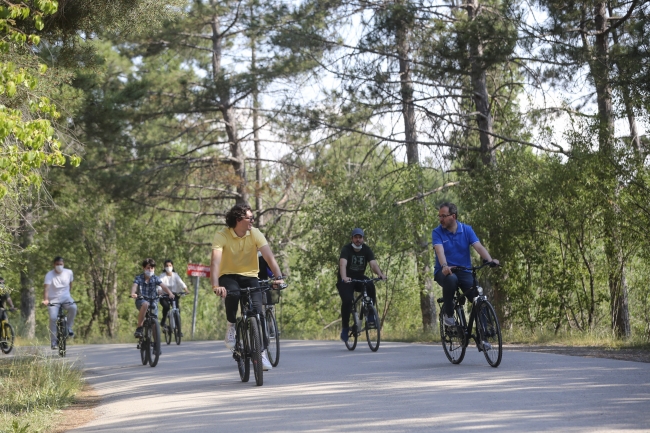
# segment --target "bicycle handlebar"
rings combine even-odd
[[[49,307],[47,306],[53,306],[70,305],[78,303],[75,301],[72,302],[64,302],[56,303],[48,302],[48,304],[43,306]]]
[[[353,283],[366,283],[379,281],[383,281],[383,279],[378,277],[378,278],[367,279],[363,280],[350,279],[348,282]]]
[[[138,295],[137,300],[143,300],[151,302],[158,300],[161,297],[159,296],[151,297],[147,297],[140,295]]]
[[[474,272],[479,270],[485,267],[485,266],[496,267],[501,266],[501,265],[494,262],[487,262],[479,266],[472,267],[456,266],[452,266],[452,272],[458,270],[466,270]]]
[[[259,282],[262,286],[271,290],[282,290],[288,287],[288,283],[277,284],[275,281],[283,279],[287,277],[288,276],[283,276],[279,277],[276,277],[270,278],[266,280],[258,280]],[[277,287],[273,287],[271,286],[276,285]]]

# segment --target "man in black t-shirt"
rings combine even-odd
[[[351,283],[350,279],[367,279],[365,272],[368,263],[372,271],[385,281],[386,277],[381,271],[375,259],[374,254],[370,248],[364,244],[364,234],[363,230],[359,228],[352,229],[352,242],[342,247],[339,262],[339,272],[337,284],[337,288],[342,301],[341,311],[342,325],[341,340],[347,341],[349,334],[349,320],[355,291],[359,292],[363,291],[363,284],[359,283]],[[372,299],[375,306],[377,306],[376,297],[376,291],[373,283],[368,283],[366,286],[367,293]],[[367,321],[372,322],[376,319],[368,316]]]

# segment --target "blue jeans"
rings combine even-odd
[[[472,287],[473,285],[473,278],[470,272],[461,271],[445,276],[442,271],[438,271],[434,276],[435,281],[442,287],[443,295],[443,313],[449,317],[453,317],[453,300],[454,294],[457,288],[460,287],[465,295],[466,296],[471,299],[477,295]]]

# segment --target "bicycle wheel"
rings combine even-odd
[[[466,353],[465,334],[462,326],[458,326],[448,327],[444,325],[443,318],[443,313],[441,309],[439,316],[439,323],[441,339],[445,355],[452,364],[460,364],[462,361]],[[456,317],[456,323],[462,323],[458,317]]]
[[[272,309],[268,309],[265,314],[265,319],[266,323],[269,342],[267,349],[268,357],[270,362],[273,367],[277,367],[279,362],[280,354],[280,342],[279,331],[277,327],[277,323]]]
[[[141,338],[139,343],[140,349],[141,359],[142,365],[146,365],[148,362],[148,340],[145,338]]]
[[[256,385],[261,387],[263,384],[263,374],[262,353],[263,349],[262,340],[262,336],[258,324],[257,317],[252,317],[248,319],[249,337],[250,351]]]
[[[172,321],[172,312],[170,311],[169,310],[167,318],[166,325],[160,327],[165,330],[164,331],[165,341],[167,345],[170,345],[172,338],[172,325],[171,327]]]
[[[380,343],[380,320],[377,313],[376,308],[372,305],[368,305],[366,315],[365,313],[366,318],[366,335],[367,341],[371,351],[375,352],[378,350]],[[369,317],[369,312],[374,315],[375,321],[374,325],[368,322],[367,321],[367,317]]]
[[[356,325],[355,323],[350,329],[348,333],[348,339],[345,343],[346,346],[348,350],[352,351],[356,348],[358,336]]]
[[[485,357],[489,365],[496,368],[500,364],[502,357],[502,338],[497,316],[491,304],[487,301],[483,301],[479,306],[477,317],[477,326],[481,340],[480,344]]]
[[[174,323],[175,321],[174,334],[175,340],[177,345],[180,345],[182,336],[181,329],[181,322],[180,315],[179,311],[175,311],[174,314]]]
[[[68,334],[67,327],[67,317],[64,317],[57,322],[57,331],[58,349],[58,353],[60,357],[66,357],[67,335]]]
[[[233,352],[233,356],[237,363],[240,376],[242,382],[248,382],[250,374],[250,364],[249,359],[247,356],[247,344],[245,336],[244,322],[238,318],[236,332],[236,344]]]
[[[150,331],[150,342],[149,359],[149,363],[150,367],[154,367],[157,365],[161,351],[161,341],[160,337],[161,333],[160,329],[160,325],[157,319],[154,318],[152,321]]]
[[[13,328],[11,324],[7,322],[3,322],[2,337],[0,344],[0,349],[4,354],[8,354],[12,351],[14,343],[14,339],[15,337]]]

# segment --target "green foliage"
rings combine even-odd
[[[18,68],[12,61],[0,61],[0,140],[2,144],[0,148],[0,199],[10,191],[15,193],[17,188],[32,185],[38,187],[42,184],[41,166],[60,166],[65,164],[65,157],[61,150],[61,143],[55,136],[55,132],[50,120],[60,117],[55,107],[47,97],[28,97],[26,104],[29,110],[27,113],[19,108],[11,108],[20,86],[24,87],[28,92],[37,86],[37,77],[34,72],[26,68]],[[55,13],[57,9],[57,1],[39,0],[37,4],[38,9],[33,10],[24,5],[0,6],[0,51],[6,53],[15,46],[19,47],[28,42],[34,45],[39,43],[39,37],[22,31],[17,25],[18,21],[32,20],[35,30],[43,30],[43,17]],[[79,157],[71,156],[70,163],[75,166],[79,164]],[[47,68],[43,65],[39,65],[38,73],[44,74]]]

